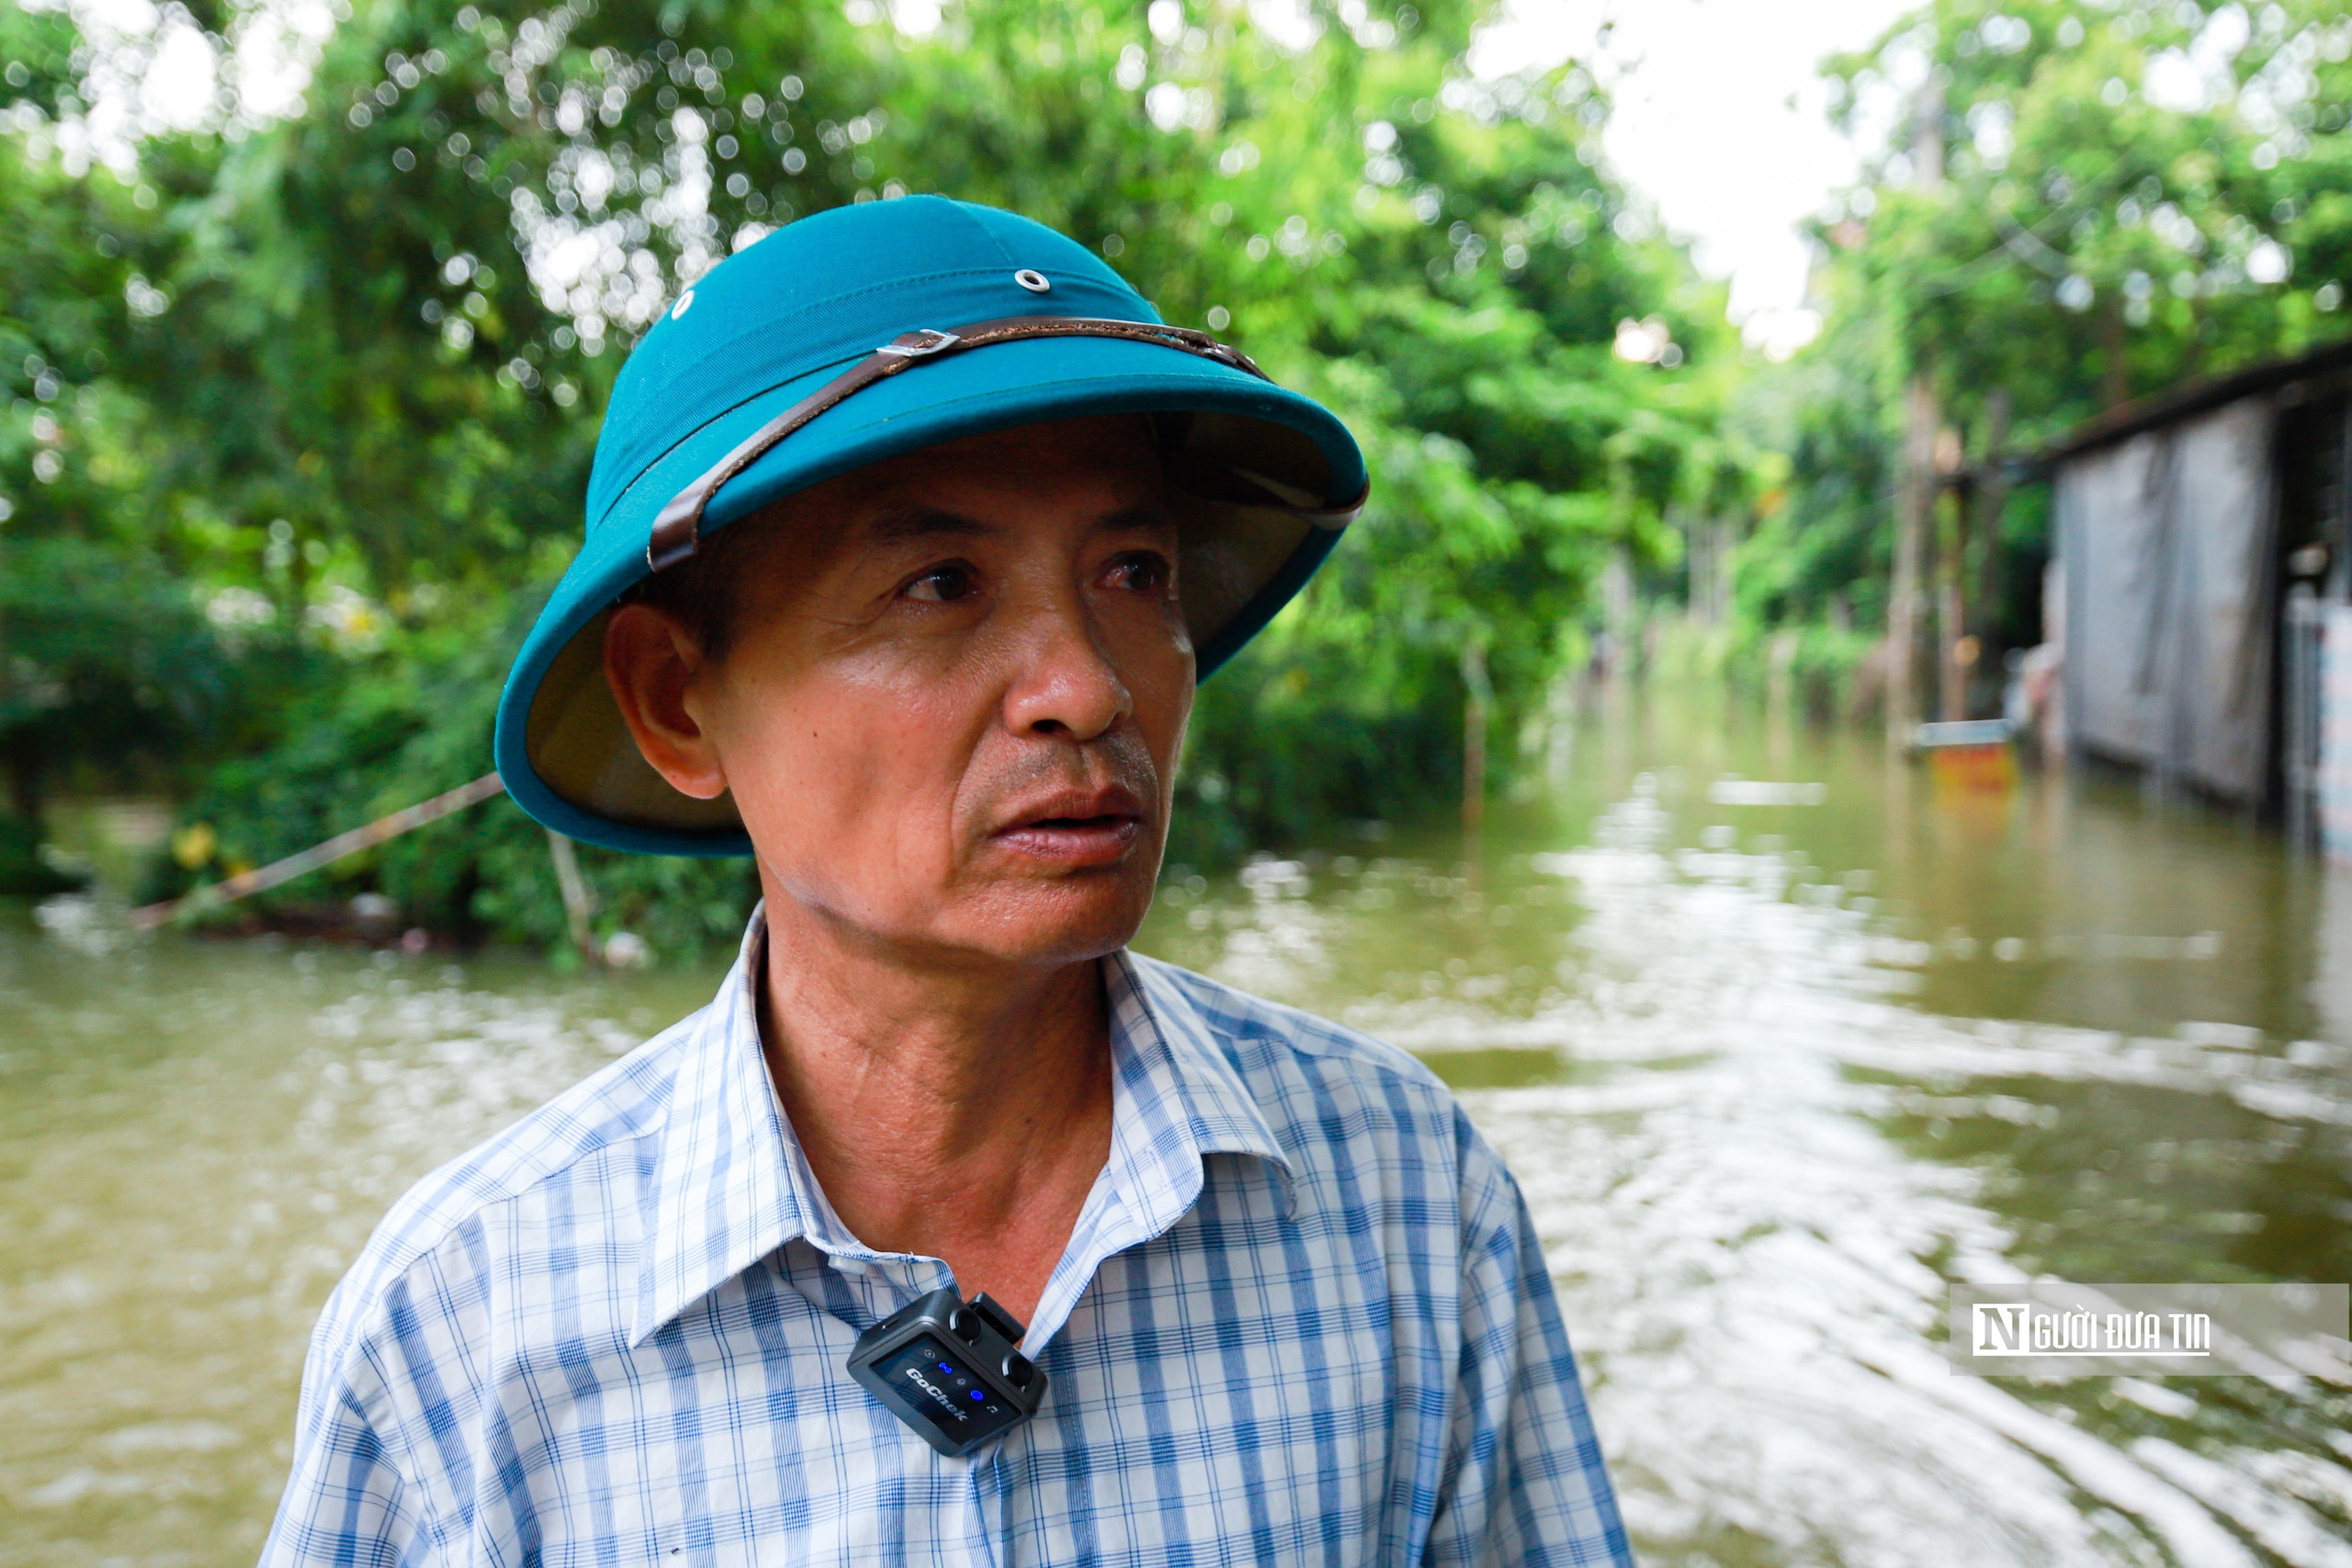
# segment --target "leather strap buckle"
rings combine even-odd
[[[956,333],[923,328],[906,333],[876,349],[876,353],[910,359],[937,354],[963,341]]]

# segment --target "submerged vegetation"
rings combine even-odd
[[[1964,465],[2027,447],[2123,396],[2300,344],[2335,328],[2352,250],[2352,167],[2343,124],[2352,26],[2325,6],[1937,5],[1830,71],[1857,138],[1882,149],[1866,179],[1819,221],[1823,337],[1784,366],[1744,350],[1707,284],[1600,155],[1609,100],[1581,65],[1478,79],[1462,62],[1484,6],[960,3],[932,15],[856,0],[752,6],[629,0],[441,6],[339,0],[334,27],[314,39],[269,8],[167,7],[137,37],[73,9],[0,8],[0,746],[10,792],[0,874],[50,875],[23,847],[55,797],[107,790],[169,795],[181,822],[142,892],[175,893],[273,858],[481,773],[505,659],[571,549],[601,407],[628,345],[692,276],[777,225],[826,207],[931,189],[1018,209],[1094,246],[1175,321],[1214,331],[1343,413],[1374,463],[1373,505],[1308,593],[1202,694],[1182,777],[1177,860],[1217,859],[1343,823],[1404,818],[1460,798],[1468,722],[1505,782],[1536,753],[1563,679],[1594,661],[1713,669],[1830,704],[1883,643],[1909,389],[1931,394],[1935,443]],[[435,931],[561,945],[567,926],[544,834],[499,801],[288,886],[294,902],[377,894]],[[599,927],[677,953],[732,939],[747,894],[746,867],[582,853]],[[1932,520],[1969,628],[1993,649],[2030,641],[2043,509],[2029,491],[1982,528]],[[1661,642],[1643,629],[1669,615],[1698,628]]]

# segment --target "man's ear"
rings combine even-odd
[[[728,788],[718,754],[708,733],[689,708],[689,692],[708,665],[697,640],[673,616],[649,604],[632,604],[616,607],[606,625],[603,650],[605,678],[620,713],[644,759],[674,788],[692,798],[714,799]]]

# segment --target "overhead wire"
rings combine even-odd
[[[2133,154],[2129,151],[2118,154],[2102,171],[2031,226],[2018,226],[2004,213],[1993,220],[2003,234],[1998,243],[1976,257],[1919,283],[1918,291],[1928,298],[1943,298],[1973,285],[2014,259],[2023,261],[2052,276],[2063,276],[2072,270],[2069,259],[2048,243],[2039,231],[2061,220],[2076,215],[2091,200],[2106,193]],[[2052,272],[2051,264],[2054,263],[2063,270]],[[2030,253],[2038,246],[2041,257]]]

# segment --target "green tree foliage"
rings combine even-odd
[[[1750,424],[1792,457],[1793,501],[1747,547],[1739,581],[1750,615],[1764,620],[1821,616],[1835,600],[1871,623],[1883,615],[1905,381],[1925,372],[1967,461],[1984,457],[1997,394],[2009,400],[2009,450],[2030,450],[2120,401],[2342,335],[2352,274],[2352,20],[2334,0],[2244,6],[2195,0],[1944,0],[1904,17],[1872,49],[1828,62],[1834,102],[1858,141],[1883,148],[1862,180],[1817,226],[1826,330],[1803,356],[1741,392]],[[1998,553],[2030,558],[2043,547],[2046,501],[2029,494],[2009,508]],[[2035,584],[2013,572],[2005,592],[2029,601]]]
[[[175,529],[152,527],[143,504],[161,453],[140,403],[112,375],[123,355],[126,299],[144,286],[117,249],[90,243],[132,205],[113,183],[73,180],[12,141],[0,144],[0,221],[8,226],[7,287],[0,300],[0,364],[19,392],[0,418],[0,725],[13,814],[37,818],[52,774],[94,762],[151,773],[203,736],[224,702],[224,669],[216,646],[182,579],[188,555]]]
[[[266,121],[227,96],[199,129],[136,138],[82,170],[105,52],[46,12],[8,21],[7,198],[50,238],[9,263],[25,345],[11,431],[76,412],[53,475],[0,447],[0,585],[31,580],[51,541],[86,538],[171,611],[119,608],[151,628],[157,700],[187,714],[174,755],[206,765],[190,814],[218,827],[218,854],[171,871],[160,888],[276,855],[477,772],[504,656],[570,549],[600,408],[620,357],[684,282],[783,221],[834,205],[931,189],[1017,208],[1097,247],[1173,320],[1219,332],[1345,414],[1374,458],[1374,501],[1329,570],[1204,696],[1187,762],[1184,854],[1224,853],[1331,821],[1425,809],[1458,788],[1464,648],[1483,649],[1505,736],[1559,674],[1589,581],[1611,551],[1664,563],[1676,550],[1663,520],[1708,435],[1735,357],[1719,307],[1599,163],[1606,105],[1578,69],[1476,82],[1460,66],[1480,7],[1306,4],[1289,17],[1231,1],[1044,5],[965,0],[910,34],[869,3],[740,6],[681,0],[435,6],[363,0],[324,42],[299,107]],[[562,927],[537,832],[503,804],[328,874],[326,885],[380,886],[436,922],[551,939]],[[696,909],[656,940],[686,946],[726,931],[740,912],[741,871],[589,857],[611,924]],[[1634,364],[1611,348],[1621,322],[1648,321],[1665,349]],[[100,636],[117,682],[137,682],[130,643]],[[11,641],[38,671],[64,657]]]

